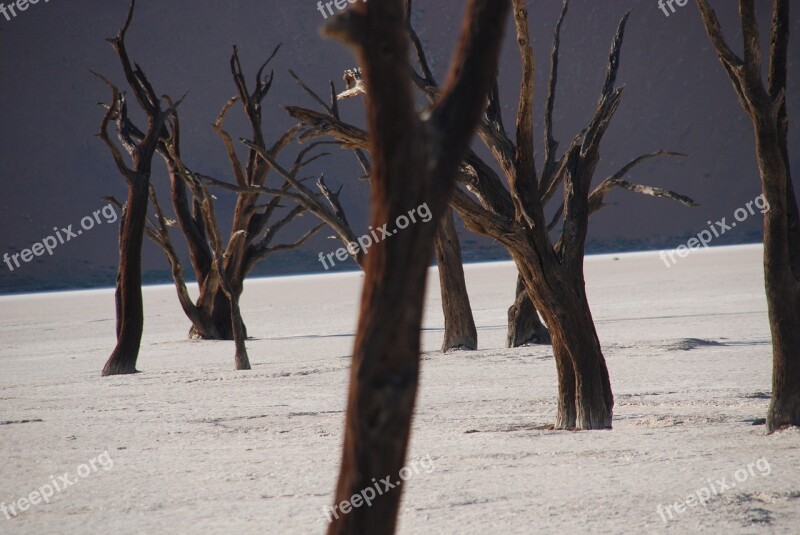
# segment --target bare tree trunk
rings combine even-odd
[[[800,258],[800,241],[790,240],[789,223],[789,214],[793,214],[792,223],[797,224],[797,206],[786,163],[780,149],[779,135],[774,121],[757,120],[756,131],[756,151],[764,189],[770,208],[765,216],[764,237],[764,263],[766,292],[773,345],[773,364],[772,397],[767,419],[768,431],[772,432],[788,425],[800,426],[800,282],[792,270],[790,257]]]
[[[357,3],[328,23],[327,33],[341,38],[356,49],[369,93],[367,112],[373,161],[372,184],[372,225],[380,227],[426,202],[433,214],[430,223],[413,225],[372,247],[365,260],[365,278],[352,364],[341,469],[336,492],[336,504],[347,504],[352,497],[373,486],[378,479],[397,477],[405,461],[419,376],[420,333],[426,277],[438,226],[446,211],[458,169],[478,121],[496,69],[509,0],[470,0],[460,43],[445,89],[424,120],[419,118],[410,84],[404,1],[386,0],[379,2]],[[346,511],[334,511],[328,534],[394,534],[403,487],[382,492],[370,505]]]
[[[515,242],[516,249],[512,253],[530,298],[542,312],[549,329],[559,381],[558,411],[555,425],[556,429],[580,429],[585,430],[610,428],[612,424],[613,398],[609,376],[586,296],[582,272],[577,273],[561,268],[555,256],[540,255]],[[539,261],[532,264],[530,260],[538,257]]]
[[[219,318],[215,321],[205,314],[201,314],[191,325],[188,336],[190,339],[209,340],[232,340],[232,332],[227,322],[222,322]],[[222,327],[228,331],[224,334],[219,332],[218,327]]]
[[[477,332],[471,308],[465,280],[459,239],[457,234],[452,210],[448,208],[442,220],[435,239],[435,254],[437,260],[445,325],[442,348],[444,352],[460,349],[477,350]]]
[[[547,329],[539,317],[538,313],[525,288],[523,279],[518,274],[516,289],[515,303],[508,309],[508,328],[506,346],[510,348],[519,347],[529,344],[551,344],[551,339]]]
[[[209,314],[208,320],[212,330],[211,332],[216,333],[216,337],[203,336],[194,324],[190,332],[190,337],[209,339],[230,340],[234,340],[234,329],[231,322],[232,309],[230,301],[225,293],[220,288],[213,296],[213,305],[206,308],[206,313]],[[234,287],[234,294],[237,300],[241,297],[242,291]],[[246,337],[246,327],[243,322],[242,327]]]
[[[218,330],[220,326],[231,332],[230,321],[221,321],[212,319],[208,308],[202,305],[209,297],[206,292],[210,274],[213,270],[212,263],[212,253],[208,244],[208,236],[199,206],[195,205],[190,207],[190,197],[186,187],[185,178],[180,175],[175,162],[167,158],[170,179],[172,203],[176,219],[181,230],[186,239],[190,259],[200,292],[196,305],[191,304],[197,313],[186,315],[191,318],[192,324],[189,334],[189,338],[209,339],[231,339],[233,336],[223,336]],[[175,150],[176,154],[180,156],[180,142],[178,138]],[[179,286],[183,284],[181,280],[176,282]]]
[[[205,280],[203,284],[199,285],[200,291],[196,303],[192,303],[197,313],[193,315],[186,315],[190,318],[191,324],[188,336],[191,339],[214,340],[233,340],[232,327],[230,323],[230,309],[228,299],[220,289],[215,274],[213,280],[210,275],[215,272],[213,266],[209,265],[208,269],[203,271]],[[214,317],[214,312],[218,306],[223,308],[223,314],[227,314],[227,319],[220,314]]]
[[[137,373],[136,367],[143,330],[143,306],[141,274],[141,252],[148,205],[149,176],[139,181],[129,184],[127,202],[119,244],[120,260],[116,291],[116,300],[118,304],[117,333],[117,344],[102,371],[102,376]]]
[[[764,220],[764,264],[766,293],[773,346],[772,396],[767,418],[767,428],[770,433],[787,426],[800,426],[800,222],[797,203],[791,176],[788,148],[788,118],[786,104],[789,25],[789,0],[773,0],[768,83],[765,88],[762,73],[762,55],[754,0],[739,0],[739,9],[743,34],[744,58],[737,57],[726,41],[716,15],[707,0],[697,0],[706,31],[744,109],[753,122],[756,153],[761,179],[763,195],[769,205]]]
[[[225,273],[223,265],[219,259],[222,254],[222,250],[219,240],[216,229],[214,229],[211,236],[215,251],[216,265],[220,278],[220,287],[228,303],[229,316],[227,323],[231,328],[232,332],[232,336],[235,343],[235,370],[250,370],[251,368],[245,342],[246,338],[246,333],[239,305],[239,298],[241,291],[234,287]],[[209,220],[215,221],[216,217],[209,217]],[[213,209],[209,212],[213,216]],[[210,199],[207,204],[211,205]]]
[[[235,370],[250,370],[251,366],[245,344],[246,336],[244,325],[239,307],[238,298],[232,297],[233,305],[231,308],[231,323],[234,329],[233,335],[235,343]]]

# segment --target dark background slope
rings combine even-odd
[[[560,75],[555,117],[555,136],[565,145],[590,119],[602,83],[610,40],[622,14],[632,8],[623,51],[619,82],[626,86],[623,103],[604,141],[598,180],[640,154],[663,148],[689,153],[687,160],[661,159],[638,167],[630,178],[638,182],[666,187],[694,197],[702,206],[693,210],[665,201],[617,191],[608,196],[612,205],[593,218],[590,234],[591,251],[670,247],[707,227],[706,221],[728,217],[760,192],[751,129],[708,42],[693,2],[666,18],[653,0],[573,0],[562,36]],[[36,4],[9,22],[0,16],[0,184],[0,254],[17,252],[51,234],[54,226],[74,225],[105,203],[99,198],[111,194],[124,199],[124,185],[105,148],[95,137],[102,113],[95,103],[109,100],[108,90],[87,72],[88,67],[105,74],[123,86],[117,61],[105,38],[115,34],[127,11],[127,1],[72,0]],[[231,180],[223,148],[210,127],[221,106],[234,92],[228,66],[232,44],[238,44],[250,82],[257,68],[279,42],[283,46],[274,62],[275,84],[266,104],[265,127],[272,140],[294,123],[280,106],[290,104],[315,106],[290,79],[287,69],[294,69],[311,87],[324,94],[330,78],[341,88],[341,71],[354,65],[350,52],[338,43],[320,39],[318,29],[323,21],[314,1],[239,0],[226,3],[206,0],[140,1],[128,39],[130,54],[143,66],[158,92],[176,96],[191,91],[181,109],[184,158],[196,169]],[[117,225],[103,224],[13,272],[0,263],[0,292],[114,284]],[[415,18],[437,76],[442,79],[458,32],[464,4],[463,0],[416,0]],[[336,150],[308,173],[325,173],[332,185],[344,184],[343,200],[357,232],[366,227],[368,191],[350,154]],[[557,0],[529,1],[537,71],[537,142],[541,143],[541,115],[552,33],[561,5]],[[260,267],[257,274],[323,271],[316,254],[338,248],[325,230],[302,250],[272,258]],[[800,99],[798,44],[800,12],[793,11],[789,103],[791,119],[790,148],[795,169],[800,168],[797,147]],[[513,132],[519,77],[518,52],[510,34],[502,57],[501,84],[507,128]],[[503,251],[488,241],[462,231],[466,260],[498,257]],[[734,47],[741,49],[735,2],[716,1],[718,15]],[[762,221],[754,216],[713,244],[758,240]],[[162,252],[147,242],[144,266],[150,280],[162,280],[166,273]],[[343,117],[358,124],[363,120],[360,99],[342,104]],[[249,136],[238,108],[226,123],[233,136]],[[233,208],[229,196],[221,193],[218,215],[226,226]],[[289,229],[286,240],[294,238],[315,222],[308,216]],[[153,180],[163,189],[166,178],[159,160]],[[768,12],[762,8],[762,36],[768,35]],[[289,163],[298,148],[292,147],[282,159]]]

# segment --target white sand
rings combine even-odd
[[[509,262],[467,266],[467,279],[479,333],[481,351],[440,354],[442,320],[436,276],[432,276],[424,336],[424,362],[410,456],[430,455],[436,469],[418,474],[405,483],[399,533],[637,533],[653,532],[800,533],[800,430],[791,430],[770,436],[751,420],[767,414],[771,353],[759,246],[742,246],[696,252],[668,270],[655,253],[595,256],[586,260],[588,293],[611,375],[616,401],[613,431],[577,433],[536,430],[554,421],[556,382],[554,362],[549,347],[503,349],[506,313],[516,280]],[[103,379],[98,374],[114,343],[113,295],[110,290],[0,297],[0,421],[42,420],[0,425],[0,502],[13,503],[66,472],[79,482],[8,521],[0,512],[0,533],[322,533],[338,467],[349,362],[361,279],[360,273],[258,280],[248,283],[242,307],[252,340],[248,344],[253,372],[233,372],[233,343],[187,341],[188,325],[171,287],[149,287],[145,293],[147,319],[138,375]],[[688,508],[665,524],[655,509],[682,499],[723,478],[736,484],[701,507]],[[107,450],[114,466],[76,479],[78,467]],[[689,337],[719,343],[683,350]]]

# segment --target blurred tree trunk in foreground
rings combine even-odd
[[[434,105],[419,116],[409,78],[409,40],[405,24],[406,12],[403,0],[385,0],[355,4],[326,25],[327,34],[338,37],[353,47],[363,70],[368,95],[367,111],[372,159],[372,225],[378,228],[426,202],[434,217],[428,223],[413,225],[374,246],[365,259],[365,277],[351,371],[341,468],[336,493],[336,504],[343,503],[387,476],[396,477],[405,461],[418,382],[420,363],[420,334],[426,278],[439,223],[445,215],[459,165],[470,142],[496,72],[504,22],[508,13],[509,0],[470,0],[465,18],[461,41],[446,84]],[[376,497],[371,506],[355,508],[347,513],[340,510],[328,528],[330,534],[390,534],[395,531],[402,488],[395,488]]]

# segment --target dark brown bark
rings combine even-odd
[[[467,291],[465,279],[459,239],[457,234],[452,211],[448,209],[442,220],[435,238],[435,255],[438,266],[444,321],[444,337],[442,345],[442,352],[456,350],[477,350],[477,332]]]
[[[218,229],[215,224],[211,227],[211,237],[214,253],[215,269],[220,281],[220,287],[225,296],[230,314],[226,323],[231,326],[231,332],[235,345],[235,370],[250,370],[251,368],[245,342],[246,338],[246,333],[239,306],[239,298],[242,290],[234,287],[224,269],[222,258],[224,253],[220,242]],[[217,221],[213,213],[213,204],[208,193],[204,190],[204,208],[207,213],[207,219],[209,223]]]
[[[516,289],[515,303],[508,310],[508,326],[506,346],[510,348],[519,347],[530,344],[551,344],[551,339],[547,329],[539,317],[538,313],[525,288],[524,281],[518,275]]]
[[[756,154],[760,172],[763,195],[769,206],[764,219],[764,264],[766,293],[773,346],[772,396],[767,418],[767,428],[770,433],[787,426],[800,426],[800,233],[797,202],[791,177],[787,138],[788,122],[785,98],[787,90],[787,55],[789,31],[789,0],[774,0],[769,58],[769,71],[767,87],[763,84],[760,46],[755,4],[753,0],[740,0],[739,8],[743,34],[744,57],[740,58],[732,51],[726,42],[715,14],[707,0],[697,0],[706,31],[744,109],[753,122]]]
[[[222,339],[229,340],[233,337],[230,323],[227,318],[213,317],[209,312],[209,307],[201,305],[206,299],[209,284],[215,284],[208,279],[213,271],[213,256],[209,246],[207,232],[198,205],[194,205],[187,189],[184,177],[180,176],[175,163],[166,157],[170,176],[171,198],[176,220],[182,233],[185,236],[191,264],[200,290],[200,295],[196,304],[190,300],[191,306],[182,306],[192,324],[189,335],[190,338],[212,339]],[[177,278],[173,267],[173,275],[182,303],[185,292],[182,274]],[[174,141],[176,155],[180,158],[180,138],[176,135]],[[176,256],[174,263],[171,259],[170,264],[181,265]],[[229,302],[225,311],[229,311]]]
[[[556,429],[580,429],[585,430],[610,428],[612,423],[613,400],[609,377],[584,289],[583,273],[574,269],[564,269],[554,252],[541,254],[529,238],[519,232],[515,238],[507,242],[529,295],[548,325],[559,379],[559,402],[555,425]],[[538,258],[538,263],[529,262],[529,258]]]
[[[246,328],[238,311],[238,301],[241,296],[245,279],[256,263],[271,254],[270,243],[276,232],[269,232],[270,224],[281,228],[303,211],[289,211],[285,222],[273,220],[279,197],[274,197],[260,210],[256,204],[262,200],[260,192],[244,190],[237,193],[230,238],[224,250],[222,265],[229,284],[227,288],[222,284],[201,285],[201,291],[197,304],[203,321],[192,325],[189,336],[210,339],[236,340],[238,334],[246,337]],[[256,148],[251,148],[246,161],[242,163],[234,148],[233,140],[223,126],[227,114],[238,101],[252,129],[252,144],[276,157],[293,140],[294,129],[283,135],[268,149],[262,125],[262,104],[271,89],[273,77],[271,73],[264,75],[264,71],[276,54],[278,46],[257,72],[255,87],[251,90],[247,84],[236,46],[230,60],[230,70],[238,96],[225,103],[214,124],[214,129],[225,146],[235,183],[242,188],[264,185],[271,170],[270,164],[259,156]],[[209,248],[210,229],[203,219],[187,221],[188,209],[184,196],[176,195],[173,187],[173,198],[176,214],[185,214],[182,229],[190,247],[190,252],[198,281],[204,281],[214,270],[206,260]],[[238,234],[243,234],[245,239],[233,239]]]
[[[569,5],[565,3],[555,31],[544,123],[545,157],[542,174],[538,176],[534,157],[532,107],[534,87],[534,62],[528,27],[527,9],[523,0],[513,0],[518,44],[522,61],[522,76],[514,142],[508,136],[503,125],[497,91],[493,92],[480,133],[506,176],[509,187],[508,196],[496,186],[497,178],[485,170],[485,164],[468,160],[463,183],[477,198],[478,203],[465,193],[456,192],[454,205],[469,229],[491,236],[505,245],[515,262],[528,296],[547,324],[553,347],[559,379],[559,406],[555,426],[559,429],[603,429],[611,426],[613,403],[610,381],[586,296],[583,269],[584,248],[590,214],[602,207],[604,194],[613,187],[623,187],[643,194],[669,198],[694,206],[690,199],[662,189],[625,182],[621,178],[640,162],[658,155],[674,155],[663,151],[637,158],[592,191],[591,185],[599,157],[600,143],[621,99],[622,89],[615,86],[624,31],[628,15],[623,17],[611,46],[605,80],[595,114],[588,126],[573,139],[560,158],[556,156],[557,143],[551,134],[557,75],[560,32]],[[545,224],[543,207],[563,183],[564,201],[550,225]],[[563,227],[556,244],[552,243],[548,231],[563,219]]]
[[[789,224],[789,213],[797,214],[796,201],[788,173],[788,161],[784,160],[780,147],[779,134],[774,120],[756,120],[756,151],[762,176],[764,194],[771,208],[765,216],[764,235],[764,259],[765,281],[771,333],[773,342],[773,369],[772,396],[767,419],[768,432],[773,432],[786,426],[800,426],[800,282],[792,271],[791,256],[800,254],[800,242],[790,239]]]
[[[438,225],[445,213],[460,161],[467,149],[496,69],[503,27],[509,4],[507,0],[470,0],[460,45],[444,91],[423,121],[417,113],[409,79],[408,47],[403,0],[387,0],[380,2],[358,3],[329,22],[327,31],[351,44],[359,57],[368,93],[367,109],[372,159],[372,224],[380,226],[426,202],[433,216],[429,223],[413,225],[372,247],[365,260],[365,278],[352,364],[341,469],[336,492],[336,504],[346,501],[386,476],[395,477],[403,466],[407,449],[419,375],[420,333],[426,277]],[[394,533],[402,490],[402,486],[379,495],[370,506],[339,514],[329,526],[328,533]]]
[[[119,245],[120,259],[115,298],[118,304],[117,331],[117,343],[102,371],[103,376],[137,373],[136,367],[143,330],[144,321],[141,274],[141,252],[148,201],[149,177],[128,185],[127,201]]]
[[[193,322],[189,334],[189,338],[213,340],[234,340],[234,332],[231,317],[232,312],[229,298],[220,287],[209,297],[204,296],[202,301],[197,302],[202,312],[203,322]],[[242,291],[233,289],[234,293],[237,299],[241,298]],[[246,339],[246,327],[243,323],[244,335]]]

